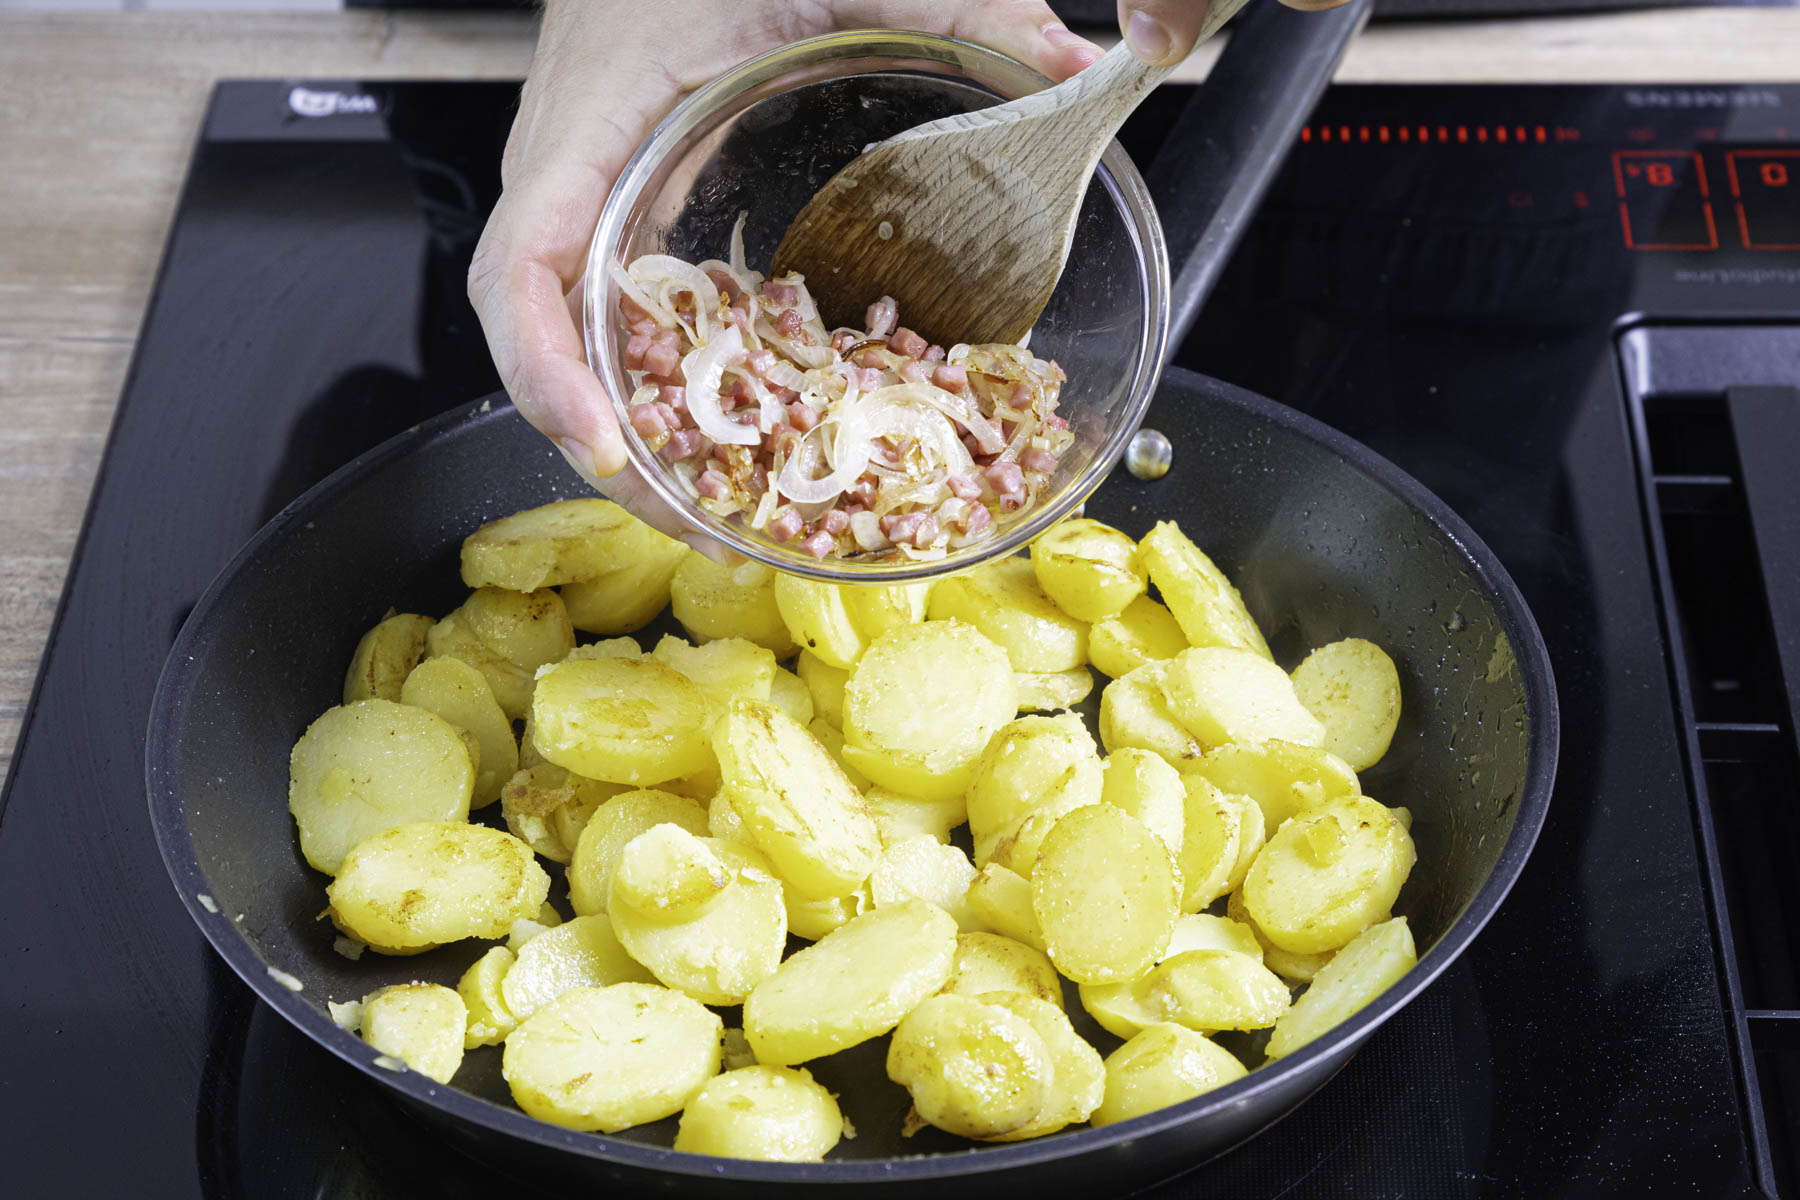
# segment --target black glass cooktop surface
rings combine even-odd
[[[1514,894],[1471,950],[1312,1099],[1262,1136],[1152,1193],[1159,1197],[1734,1195],[1789,1188],[1794,1040],[1776,1011],[1750,1017],[1722,935],[1717,860],[1693,799],[1646,520],[1617,344],[1623,330],[1694,322],[1775,329],[1800,321],[1800,88],[1348,87],[1332,90],[1309,125],[1178,361],[1300,407],[1365,441],[1446,498],[1499,554],[1531,603],[1552,652],[1565,722],[1560,778],[1546,829]],[[281,506],[364,447],[498,386],[462,291],[467,260],[489,205],[516,89],[493,85],[310,83],[222,84],[207,117],[0,815],[0,1009],[10,1020],[0,1075],[0,1143],[12,1195],[471,1197],[527,1182],[427,1132],[366,1079],[267,1013],[209,951],[177,902],[151,840],[141,783],[144,720],[158,669],[188,608],[238,545]],[[1173,88],[1137,114],[1125,138],[1142,162],[1170,138],[1183,95]],[[1771,385],[1753,338],[1740,383]]]

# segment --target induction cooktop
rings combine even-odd
[[[1800,1030],[1792,935],[1800,921],[1794,719],[1800,687],[1800,617],[1784,589],[1800,556],[1800,521],[1789,482],[1800,419],[1800,87],[1334,87],[1309,122],[1177,361],[1292,404],[1370,444],[1450,502],[1499,555],[1529,600],[1552,653],[1566,727],[1555,803],[1526,873],[1477,943],[1317,1095],[1260,1137],[1149,1193],[1158,1197],[1799,1195]],[[517,96],[510,85],[306,81],[226,82],[210,105],[0,811],[0,1008],[11,1020],[0,1072],[0,1146],[13,1195],[470,1197],[530,1185],[514,1168],[429,1134],[364,1078],[260,1007],[188,923],[152,843],[141,783],[144,724],[157,671],[189,607],[234,550],[284,504],[367,446],[498,386],[462,288],[469,254],[498,189],[497,162]],[[1140,162],[1180,148],[1183,88],[1167,88],[1135,115],[1123,138]]]

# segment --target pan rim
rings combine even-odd
[[[522,418],[500,392],[413,426],[350,461],[287,505],[251,537],[209,584],[189,614],[159,675],[146,734],[145,779],[153,831],[163,862],[184,907],[213,948],[261,1000],[316,1043],[409,1101],[512,1138],[617,1166],[694,1177],[805,1185],[910,1182],[966,1177],[1063,1160],[1205,1119],[1209,1113],[1242,1106],[1325,1059],[1347,1059],[1356,1047],[1453,964],[1497,911],[1523,870],[1547,815],[1559,750],[1560,718],[1553,674],[1543,637],[1516,584],[1489,547],[1450,507],[1397,465],[1334,428],[1264,396],[1172,366],[1164,380],[1205,389],[1220,401],[1269,421],[1322,447],[1400,497],[1468,564],[1494,610],[1519,664],[1529,722],[1526,771],[1512,830],[1489,876],[1442,936],[1404,977],[1353,1016],[1282,1061],[1189,1101],[1111,1125],[1082,1128],[1029,1142],[981,1145],[924,1155],[800,1164],[721,1159],[561,1128],[412,1072],[377,1067],[375,1050],[337,1025],[270,973],[274,970],[224,911],[209,911],[198,898],[208,887],[175,785],[176,744],[205,627],[221,612],[236,577],[266,551],[386,465],[468,425]]]

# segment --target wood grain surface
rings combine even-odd
[[[518,78],[529,65],[535,26],[526,16],[438,14],[48,14],[0,12],[0,772],[5,770],[30,691],[206,99],[215,80],[229,77]],[[1344,81],[1800,81],[1800,10],[1747,8],[1684,10],[1502,22],[1421,23],[1375,27],[1355,43],[1337,77]],[[1201,78],[1218,52],[1209,44],[1179,70],[1175,79]]]

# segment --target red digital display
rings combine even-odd
[[[1701,251],[1718,249],[1717,229],[1704,165],[1699,152],[1689,150],[1625,150],[1613,152],[1612,163],[1625,247],[1639,251]]]
[[[1745,249],[1787,251],[1800,250],[1800,149],[1732,150],[1726,153],[1727,172],[1741,239]]]

